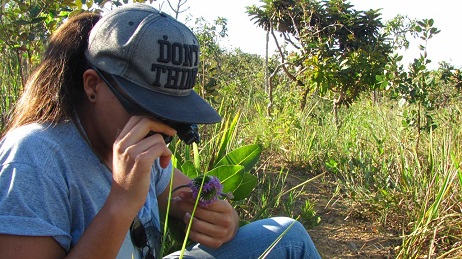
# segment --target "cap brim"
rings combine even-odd
[[[195,124],[210,124],[220,122],[221,118],[214,108],[209,105],[202,97],[198,95],[195,91],[191,90],[190,94],[186,96],[173,96],[164,94],[147,89],[116,75],[111,75],[120,87],[121,86],[127,95],[139,105],[150,113],[175,122]]]

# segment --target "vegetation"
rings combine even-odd
[[[270,32],[277,46],[281,59],[280,66],[287,76],[302,88],[301,109],[305,109],[306,99],[309,93],[315,91],[318,95],[332,97],[334,111],[335,115],[340,105],[350,105],[364,91],[370,91],[375,89],[375,75],[383,73],[384,66],[391,48],[385,37],[380,31],[382,24],[378,10],[360,11],[354,10],[352,5],[342,0],[317,1],[307,0],[296,1],[276,0],[267,0],[262,7],[253,6],[248,8],[248,13],[259,26]],[[284,44],[293,47],[296,51],[283,51],[275,34],[275,30],[283,35]],[[272,81],[270,80],[269,86],[272,91]]]
[[[268,57],[267,68],[269,73],[265,74],[265,59],[257,55],[244,53],[238,49],[226,50],[219,45],[219,39],[226,36],[226,18],[219,18],[212,23],[199,19],[193,29],[201,41],[203,60],[196,90],[216,107],[224,119],[221,124],[201,126],[203,141],[196,149],[180,143],[170,147],[176,151],[177,166],[207,172],[219,167],[221,158],[244,146],[259,150],[261,157],[252,167],[244,169],[246,177],[259,181],[249,195],[234,202],[243,219],[247,221],[278,214],[299,218],[308,229],[320,223],[312,202],[303,200],[308,181],[327,179],[334,180],[340,189],[331,195],[349,202],[351,213],[372,220],[378,228],[394,231],[401,244],[395,254],[396,258],[453,258],[462,256],[462,131],[461,70],[443,61],[437,70],[429,70],[426,44],[438,31],[432,19],[417,21],[401,16],[382,24],[378,10],[358,11],[344,0],[310,1],[264,0],[261,7],[249,7],[248,11],[256,24],[271,33],[278,32],[288,35],[278,54]],[[1,51],[1,127],[7,122],[7,115],[22,88],[23,80],[38,61],[47,37],[64,18],[82,8],[99,9],[105,1],[95,1],[93,5],[80,1],[64,1],[51,5],[51,1],[8,1],[2,5],[0,44]],[[400,63],[402,57],[396,54],[399,48],[408,48],[408,37],[419,38],[421,55],[408,65]],[[298,184],[289,183],[289,177],[295,174],[301,180]],[[291,42],[298,46],[293,51],[283,47]],[[352,33],[362,28],[366,31],[364,35]],[[230,160],[225,165],[238,165]],[[265,88],[268,78],[272,83]],[[123,4],[116,1],[106,4]]]

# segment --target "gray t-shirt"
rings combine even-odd
[[[81,135],[72,121],[61,123],[54,127],[41,124],[32,124],[20,127],[8,133],[0,143],[0,233],[4,234],[34,236],[52,236],[67,252],[76,245],[85,230],[90,224],[105,202],[110,191],[112,179],[111,171],[101,162]],[[162,169],[157,159],[152,168],[151,184],[145,205],[138,214],[141,221],[147,229],[148,241],[151,245],[158,236],[160,225],[157,197],[168,185],[172,170],[171,163],[167,168]],[[140,251],[135,248],[128,232],[119,254],[119,258],[140,258]]]

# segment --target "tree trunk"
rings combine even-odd
[[[335,100],[334,99],[333,106],[333,111],[334,119],[334,123],[337,129],[339,128],[338,110],[338,106],[339,106],[338,102]]]
[[[340,127],[338,112],[338,110],[340,106],[345,100],[345,95],[347,95],[343,92],[342,92],[337,99],[334,99],[333,104],[333,108],[334,122],[337,129],[337,131]]]
[[[306,101],[309,91],[310,93],[310,89],[307,87],[302,94],[300,105],[300,110],[302,111],[304,110],[306,106],[306,102],[308,101]]]
[[[270,117],[272,113],[273,102],[273,89],[271,81],[272,77],[273,76],[270,76],[267,81],[268,87],[268,97],[269,101],[267,107],[267,116],[269,116]]]
[[[264,85],[264,89],[267,94],[268,92],[268,84],[269,70],[268,66],[269,54],[269,31],[267,31],[266,36],[266,49],[265,54],[266,52],[265,59],[265,68]]]

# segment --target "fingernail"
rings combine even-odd
[[[185,198],[185,194],[182,192],[181,191],[178,195],[179,198],[184,199]]]

